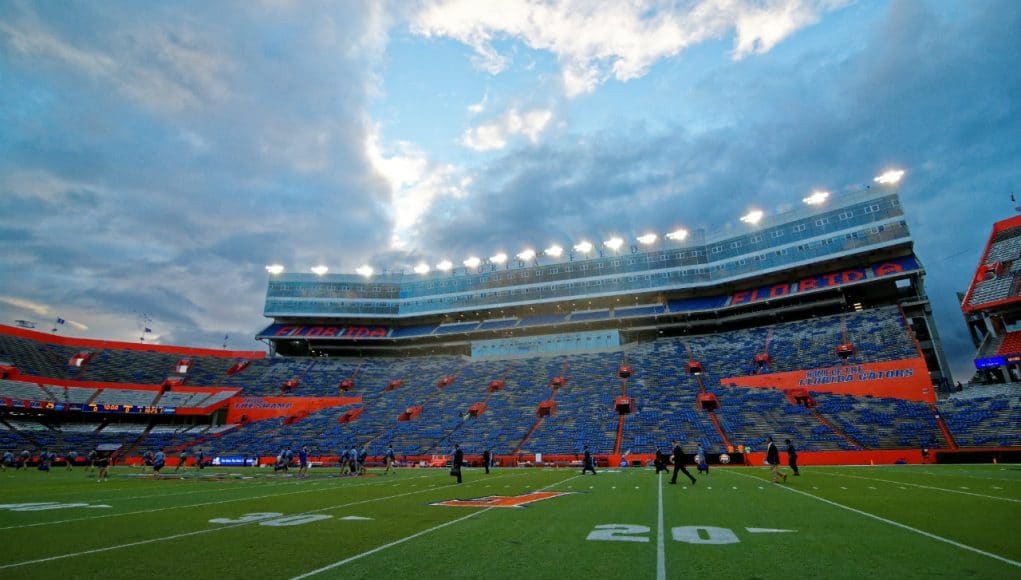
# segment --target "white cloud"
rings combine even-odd
[[[488,100],[488,92],[480,102],[472,104],[468,106],[468,111],[473,114],[478,114],[484,111]]]
[[[394,153],[381,148],[378,131],[371,131],[366,139],[365,153],[372,166],[390,184],[391,194],[389,211],[392,218],[392,229],[390,239],[391,248],[397,250],[407,250],[416,237],[419,221],[437,198],[445,196],[458,198],[467,195],[471,180],[456,166],[448,164],[438,165],[430,163],[424,152],[408,142],[401,142],[396,145]]]
[[[500,118],[492,122],[467,129],[462,137],[462,144],[472,149],[479,151],[497,150],[505,147],[510,136],[520,135],[525,136],[533,143],[538,142],[538,138],[545,130],[553,116],[552,110],[538,109],[520,113],[515,109],[511,109]]]
[[[570,97],[590,92],[611,77],[623,82],[641,77],[659,60],[675,56],[687,47],[735,32],[733,59],[766,52],[798,29],[816,22],[823,12],[842,6],[848,0],[768,0],[764,3],[754,0],[709,0],[680,4],[667,0],[625,1],[617,0],[563,0],[551,2],[520,0],[492,3],[469,0],[431,0],[413,17],[410,30],[418,35],[453,38],[475,49],[474,65],[494,75],[506,69],[508,62],[493,46],[493,41],[508,38],[518,39],[532,49],[552,52],[560,62],[565,93]]]
[[[227,74],[232,68],[227,61],[199,42],[197,37],[185,25],[172,29],[151,25],[122,30],[109,38],[108,46],[103,49],[77,45],[60,37],[31,15],[14,21],[0,22],[0,45],[6,43],[24,58],[39,62],[55,62],[71,71],[87,76],[100,83],[108,83],[130,98],[153,109],[174,111],[225,99],[229,93]]]
[[[38,302],[14,296],[0,295],[0,302],[6,303],[15,307],[32,312],[37,315],[42,316],[48,316],[52,311],[48,305]]]

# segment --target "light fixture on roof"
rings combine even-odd
[[[657,234],[653,233],[648,233],[643,235],[636,238],[638,242],[644,245],[649,245],[655,242],[658,238]]]
[[[526,249],[516,255],[517,258],[522,261],[529,261],[536,257],[536,253],[533,249]]]
[[[355,270],[358,274],[364,277],[370,277],[374,272],[373,268],[367,264],[359,267]]]
[[[496,264],[502,264],[506,262],[508,258],[506,253],[500,252],[495,255],[490,257],[489,261]]]
[[[620,237],[614,236],[608,240],[604,241],[604,245],[614,251],[617,251],[622,246],[624,242]]]
[[[905,173],[905,170],[889,170],[873,179],[877,183],[887,185],[892,185],[896,184],[901,180]]]
[[[284,270],[284,266],[277,264],[267,265],[265,268],[268,273],[272,275],[276,275],[281,274]]]
[[[556,258],[560,257],[563,253],[563,248],[557,244],[553,244],[553,245],[543,251],[547,255]]]
[[[324,265],[318,265],[311,268],[311,271],[315,274],[321,276],[328,272],[328,268]]]
[[[573,246],[574,250],[585,254],[589,253],[593,249],[593,245],[587,241],[583,241]]]
[[[427,274],[430,270],[430,266],[422,261],[414,267],[413,271],[418,274]]]
[[[470,268],[477,268],[481,263],[481,259],[475,256],[472,256],[462,262],[464,266]]]
[[[447,260],[443,260],[436,265],[437,270],[444,271],[448,271],[452,269],[453,265],[451,261]]]
[[[830,194],[830,193],[826,191],[813,191],[811,195],[807,197],[803,198],[803,202],[809,205],[817,205],[821,204],[827,200]]]
[[[681,241],[685,240],[688,236],[688,231],[682,228],[676,230],[665,235],[667,238],[674,241]]]
[[[753,225],[759,223],[765,213],[760,210],[752,210],[746,215],[741,217],[740,221]]]

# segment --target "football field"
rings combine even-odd
[[[81,470],[0,472],[0,578],[135,578],[153,576],[195,578],[255,577],[280,578],[720,578],[1021,578],[1021,466],[1012,465],[930,466],[804,467],[803,475],[775,485],[764,468],[737,467],[715,468],[693,486],[681,474],[677,485],[647,469],[603,470],[594,477],[566,469],[466,469],[460,486],[442,469],[402,469],[396,474],[336,478],[336,469],[313,469],[309,478],[273,474],[264,469],[210,468],[156,480],[134,468],[116,467],[102,484]]]

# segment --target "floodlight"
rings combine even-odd
[[[813,191],[811,195],[805,198],[803,198],[803,202],[809,205],[818,205],[823,203],[829,197],[830,193],[826,191]]]
[[[284,271],[284,266],[277,264],[267,265],[265,268],[268,273],[272,275],[278,275]]]
[[[500,252],[495,255],[490,257],[489,261],[496,264],[502,264],[506,262],[508,257],[506,253]]]
[[[758,223],[762,218],[765,214],[760,210],[752,210],[746,215],[741,217],[740,221],[754,225]]]
[[[430,266],[422,261],[414,267],[413,272],[420,274],[427,274],[430,270]]]
[[[667,234],[666,237],[671,240],[676,241],[682,241],[686,239],[688,235],[688,231],[682,228],[681,228]]]
[[[589,253],[592,250],[593,246],[589,241],[583,241],[573,247],[574,250],[585,254]]]
[[[531,260],[536,257],[536,252],[531,249],[526,249],[515,256],[522,261],[527,261]]]
[[[437,264],[436,268],[441,271],[448,271],[452,269],[453,265],[449,260],[443,260]]]
[[[623,240],[619,237],[614,236],[611,239],[604,241],[604,245],[612,250],[616,251],[624,244]]]
[[[328,267],[322,265],[318,265],[311,268],[311,271],[315,274],[321,276],[328,272]]]
[[[560,246],[555,244],[544,250],[544,253],[549,256],[556,258],[560,257],[563,253],[563,248]]]
[[[903,170],[889,170],[873,179],[877,183],[887,185],[893,185],[898,183],[906,172]]]
[[[474,268],[478,267],[481,263],[481,259],[475,256],[472,256],[467,259],[463,261],[463,265],[469,268]]]
[[[649,245],[655,242],[658,238],[657,234],[653,233],[647,233],[647,234],[637,237],[638,242],[644,245]]]
[[[355,269],[355,272],[365,277],[370,277],[374,271],[372,267],[368,265],[363,265]]]

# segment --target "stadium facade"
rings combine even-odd
[[[924,269],[916,253],[897,191],[887,188],[868,189],[828,198],[824,203],[784,212],[718,235],[701,232],[679,243],[665,239],[652,249],[633,244],[627,252],[599,251],[596,256],[570,253],[563,259],[527,263],[521,260],[428,274],[389,273],[369,278],[357,275],[280,274],[269,280],[264,314],[275,321],[257,336],[270,343],[275,352],[287,355],[327,355],[404,354],[422,352],[486,356],[578,351],[618,346],[665,336],[704,334],[887,306],[900,307],[922,351],[932,385],[944,389],[950,378],[924,285]]]

